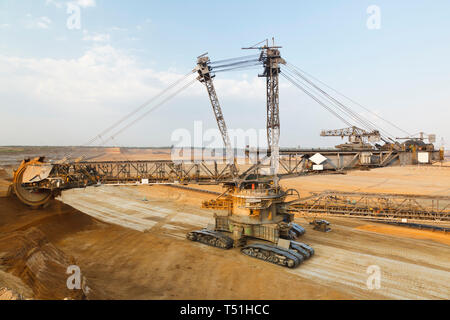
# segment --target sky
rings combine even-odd
[[[276,44],[282,45],[281,54],[286,60],[316,77],[411,134],[422,132],[437,134],[437,146],[443,142],[450,149],[450,89],[450,18],[450,2],[446,0],[424,1],[355,0],[339,1],[210,1],[28,0],[0,0],[0,145],[82,145],[194,68],[197,56],[207,52],[212,61],[247,55],[241,48],[274,36]],[[195,126],[201,122],[203,131],[217,128],[207,93],[201,83],[195,81],[191,86],[110,140],[96,140],[94,144],[129,146],[166,146],[174,144],[174,133],[184,130],[195,136]],[[324,147],[342,143],[340,138],[320,137],[320,130],[343,128],[347,126],[281,77],[280,94],[281,147]],[[264,133],[266,118],[265,79],[258,76],[260,68],[238,72],[218,73],[214,81],[229,130],[253,130]],[[405,136],[403,132],[388,126],[370,113],[353,104],[353,109],[396,136]]]

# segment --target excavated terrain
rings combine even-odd
[[[13,293],[23,298],[46,299],[305,299],[450,299],[450,234],[393,226],[346,218],[326,218],[331,222],[332,232],[324,233],[313,230],[308,217],[297,217],[295,221],[305,227],[306,233],[301,240],[315,248],[316,255],[295,269],[284,268],[244,256],[237,249],[223,250],[188,241],[185,237],[186,232],[204,227],[213,221],[213,211],[201,209],[201,202],[214,197],[213,195],[165,186],[104,186],[69,190],[43,210],[31,210],[13,198],[0,197],[0,289],[9,297]],[[284,186],[295,187],[302,193],[326,189],[371,192],[402,192],[449,195],[449,168],[427,167],[396,167],[338,175],[295,178],[283,181]],[[72,264],[79,266],[89,290],[68,290],[66,268]],[[381,273],[380,288],[368,289],[369,266],[378,266]],[[2,185],[7,186],[11,176],[11,167],[3,165],[0,171]],[[205,185],[193,187],[206,189]],[[221,190],[217,186],[208,189]]]

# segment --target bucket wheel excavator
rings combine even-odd
[[[48,176],[52,168],[51,166],[46,166],[44,162],[44,157],[36,157],[38,158],[23,160],[18,168],[14,173],[13,182],[10,187],[11,191],[15,194],[20,201],[33,208],[38,208],[47,205],[53,196],[52,191],[47,189],[30,189],[24,187],[24,183],[28,183],[39,177]]]
[[[204,202],[202,207],[222,212],[214,214],[215,224],[201,230],[192,231],[187,234],[187,239],[223,249],[239,247],[242,253],[248,256],[290,268],[296,267],[314,254],[314,249],[308,245],[294,240],[305,233],[305,229],[294,222],[294,214],[290,212],[286,197],[299,194],[295,189],[284,190],[278,183],[279,134],[280,130],[278,77],[280,66],[285,61],[281,58],[278,46],[269,46],[267,42],[266,45],[259,47],[243,48],[260,50],[260,59],[265,71],[259,76],[266,77],[267,95],[267,137],[270,150],[270,177],[265,177],[249,180],[234,176],[233,181],[224,184],[226,191],[216,199]],[[203,83],[207,89],[227,153],[232,151],[225,122],[213,83],[213,69],[209,64],[209,58],[205,55],[198,58],[197,72],[199,81]],[[229,154],[225,157],[235,164],[234,156]],[[263,240],[266,242],[257,242],[253,240]]]
[[[237,62],[233,58],[231,63],[219,65],[215,62],[211,63],[206,54],[197,58],[197,65],[190,74],[197,73],[197,80],[204,84],[207,90],[213,110],[225,147],[228,172],[225,178],[210,177],[209,183],[222,183],[226,191],[216,199],[204,202],[203,207],[215,210],[215,224],[201,230],[194,231],[187,233],[187,239],[223,249],[227,249],[239,247],[241,251],[245,255],[290,268],[294,268],[314,254],[314,250],[309,245],[296,241],[306,230],[294,222],[294,210],[285,199],[294,196],[299,197],[298,191],[292,189],[284,190],[279,184],[278,168],[279,162],[279,137],[280,131],[278,78],[281,64],[286,64],[280,54],[279,47],[274,45],[270,46],[267,40],[264,46],[245,48],[260,50],[254,59],[247,59]],[[264,70],[260,77],[266,77],[267,95],[267,137],[270,154],[270,167],[265,170],[269,175],[250,174],[246,172],[239,174],[222,110],[214,86],[213,79],[217,70],[250,65],[263,65]],[[133,183],[149,174],[144,171],[146,164],[137,162],[130,164],[136,169],[135,176],[131,174],[126,163],[110,161],[96,163],[77,161],[73,162],[61,161],[57,163],[46,163],[43,157],[30,160],[24,160],[15,172],[11,189],[20,201],[34,208],[46,206],[51,199],[63,190],[102,184],[114,183],[121,184]],[[178,181],[198,183],[198,177],[193,180],[183,180],[186,176],[183,170],[171,164],[170,171],[175,177],[152,176],[152,182],[165,183]],[[256,168],[264,168],[263,164],[259,162]]]

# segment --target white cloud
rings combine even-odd
[[[158,71],[140,66],[135,58],[109,45],[92,47],[77,59],[25,58],[0,55],[0,96],[2,96],[2,106],[0,132],[0,144],[77,144],[82,143],[153,96],[184,75],[189,70],[175,71]],[[204,86],[197,83],[178,95],[178,100],[171,108],[177,107],[179,118],[166,111],[158,112],[158,116],[169,117],[156,123],[151,117],[141,123],[147,131],[157,133],[150,138],[141,134],[127,138],[126,143],[136,145],[141,138],[140,144],[168,144],[171,130],[180,126],[188,127],[201,114],[211,121],[210,127],[215,125]],[[239,81],[219,79],[215,83],[220,96],[246,102],[256,96],[264,106],[264,81],[257,79]],[[21,132],[14,129],[20,122]],[[144,124],[150,120],[154,128]],[[229,107],[225,112],[231,117]],[[16,132],[13,138],[8,132]],[[41,129],[37,136],[36,127]]]
[[[58,8],[62,8],[63,4],[61,1],[53,0],[46,0],[45,3],[46,6],[48,6],[52,5]]]
[[[44,16],[39,18],[36,21],[36,26],[39,28],[44,29],[48,29],[50,25],[52,22],[50,18]]]
[[[64,3],[71,3],[76,5],[82,8],[95,7],[96,7],[96,1],[94,0],[75,0],[71,1],[67,1]],[[45,5],[48,6],[52,5],[58,8],[62,8],[64,5],[63,1],[53,0],[45,0]]]
[[[145,20],[143,24],[136,25],[135,29],[136,28],[139,31],[143,30],[145,26],[142,25],[153,23],[151,22],[153,21],[149,18],[145,19]]]
[[[10,27],[12,25],[8,24],[4,23],[6,24],[0,24],[0,29],[5,29]]]
[[[109,45],[94,46],[77,59],[53,59],[49,58],[41,59],[0,56],[0,69],[3,75],[8,75],[8,77],[0,77],[0,90],[4,92],[10,91],[29,95],[38,100],[49,99],[60,102],[73,100],[98,101],[107,101],[112,97],[125,101],[131,97],[147,97],[183,75],[182,73],[170,72],[158,72],[151,69],[139,67],[135,58]],[[23,86],[19,85],[23,80]]]
[[[28,13],[25,18],[24,23],[25,28],[32,29],[49,29],[50,25],[52,24],[52,20],[49,18],[45,16],[37,17],[33,17],[33,15],[29,13]]]
[[[110,35],[108,34],[94,33],[91,34],[86,30],[83,31],[83,36],[82,40],[84,41],[103,42],[109,42],[110,38]]]
[[[74,2],[78,5],[83,8],[91,7],[95,7],[96,5],[96,1],[94,0],[75,0]]]
[[[115,31],[125,31],[129,30],[127,28],[123,28],[115,26],[112,27],[108,30]]]

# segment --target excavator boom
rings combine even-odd
[[[226,124],[222,111],[215,89],[212,79],[214,76],[211,71],[211,67],[209,66],[210,60],[207,56],[200,56],[197,61],[197,65],[196,69],[199,75],[197,79],[204,84],[207,90],[213,110],[222,139],[225,146],[227,159],[233,162],[233,154]]]

